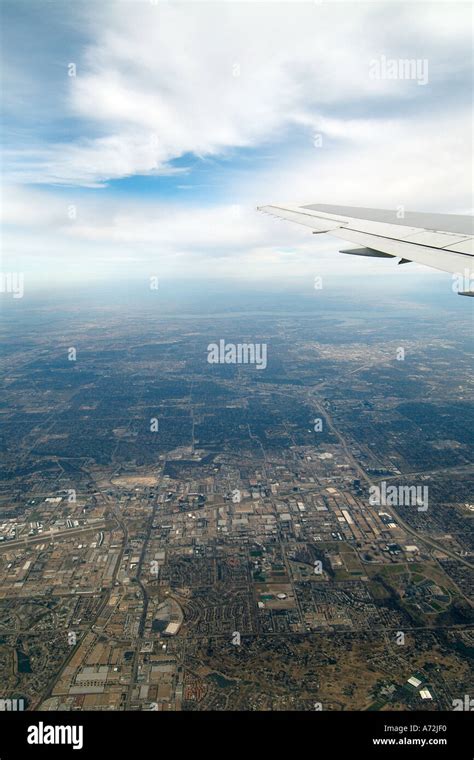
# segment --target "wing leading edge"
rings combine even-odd
[[[456,275],[464,285],[459,288],[460,294],[474,296],[473,280],[474,276],[474,217],[443,214],[433,214],[353,207],[321,204],[297,205],[276,204],[258,207],[262,211],[283,219],[307,226],[316,234],[327,232],[348,242],[359,244],[361,248],[344,250],[340,252],[357,255],[380,257],[398,257],[401,263],[415,262]]]

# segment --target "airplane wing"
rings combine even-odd
[[[400,258],[399,264],[414,262],[455,274],[463,284],[458,290],[459,294],[474,296],[474,218],[469,216],[423,213],[320,204],[298,205],[276,204],[258,207],[260,211],[310,227],[314,234],[327,232],[334,236],[363,247],[344,250],[340,253],[385,258]]]

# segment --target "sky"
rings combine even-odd
[[[338,276],[370,283],[372,277],[415,278],[421,273],[450,281],[452,277],[415,265],[396,267],[393,261],[373,261],[339,255],[340,242],[328,236],[313,237],[307,229],[257,213],[256,206],[279,202],[328,203],[451,213],[472,213],[472,8],[469,3],[308,1],[304,2],[177,2],[173,0],[135,0],[91,2],[58,0],[2,0],[2,270],[24,272],[25,288],[51,288],[121,280],[235,278],[258,280],[308,278]],[[388,78],[382,61],[416,60],[424,76]]]

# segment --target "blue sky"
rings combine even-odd
[[[341,275],[369,279],[384,268],[394,274],[392,262],[339,261],[334,238],[315,239],[305,230],[271,220],[255,212],[255,206],[278,201],[322,202],[462,213],[471,213],[472,119],[469,96],[472,87],[470,9],[469,3],[329,2],[189,2],[134,0],[101,3],[22,0],[1,3],[4,32],[2,57],[4,268],[22,270],[32,285],[150,277],[235,277],[264,278],[307,276],[309,285],[316,275],[341,271]],[[369,73],[371,62],[382,58],[426,60],[428,80],[424,85],[412,79],[373,79]],[[417,276],[414,268],[396,272],[397,278]]]

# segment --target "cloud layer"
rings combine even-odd
[[[7,131],[3,177],[10,183],[5,196],[5,258],[39,273],[60,267],[58,275],[76,277],[79,271],[102,275],[107,269],[146,272],[158,262],[163,271],[239,274],[244,266],[250,276],[262,276],[270,264],[272,273],[291,274],[307,271],[317,249],[331,257],[336,245],[309,238],[307,231],[258,216],[253,206],[280,200],[301,200],[462,212],[471,208],[472,117],[468,109],[470,27],[468,5],[460,3],[267,3],[176,3],[140,1],[83,5],[67,14],[59,1],[44,6],[42,21],[45,40],[34,45],[37,17],[29,17],[29,3],[10,13],[11,34],[5,55]],[[370,62],[381,58],[427,60],[429,79],[423,86],[412,79],[375,79],[370,76]],[[156,182],[144,195],[134,180],[145,174]],[[17,49],[20,28],[24,45],[31,36],[30,51]],[[361,266],[372,272],[371,262],[356,262]],[[119,180],[131,183],[119,193]],[[206,182],[201,185],[202,166],[206,167]]]

